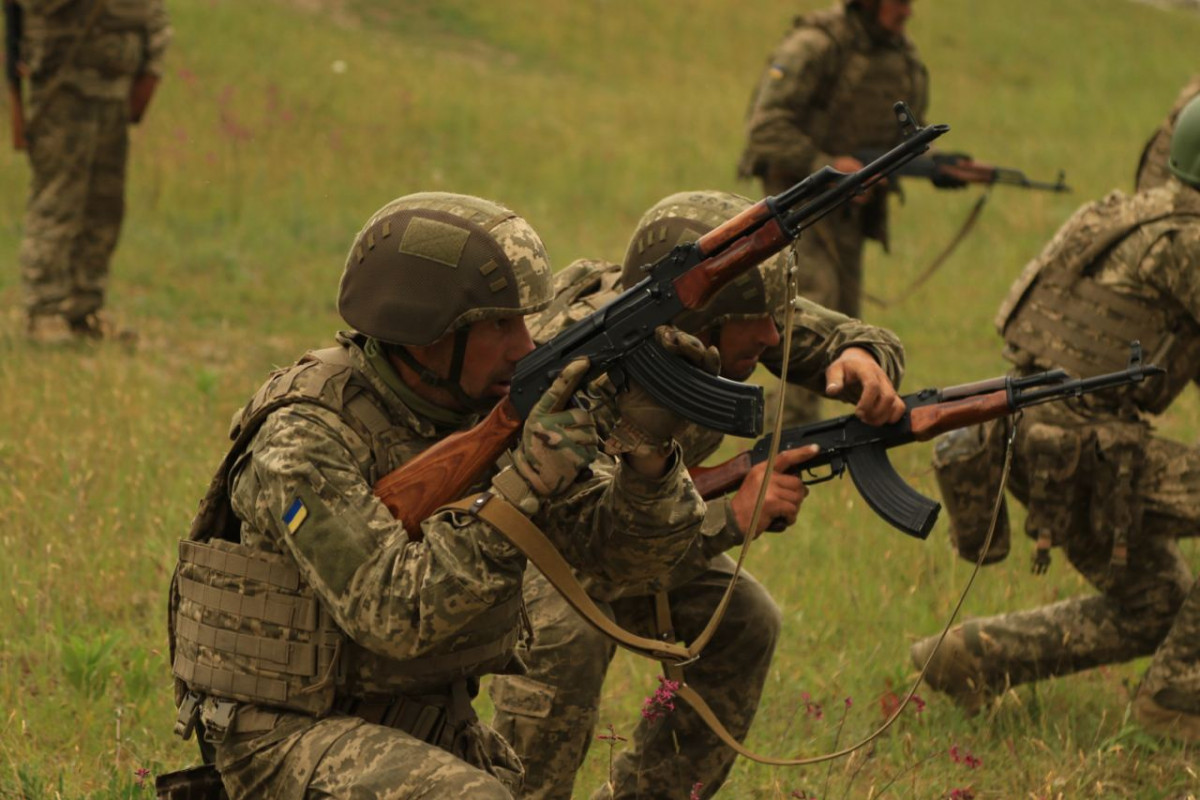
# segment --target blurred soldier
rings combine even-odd
[[[100,338],[117,332],[98,313],[103,305],[109,265],[123,218],[129,125],[141,120],[161,75],[163,53],[171,36],[162,0],[18,0],[5,13],[11,27],[17,19],[21,28],[19,64],[15,73],[28,76],[30,89],[22,141],[14,126],[14,145],[27,148],[32,169],[32,183],[19,253],[29,336],[37,341],[53,341],[73,337]]]
[[[834,8],[801,16],[770,58],[753,99],[747,122],[747,142],[738,170],[741,178],[758,177],[766,194],[777,194],[824,165],[848,172],[863,166],[851,153],[894,146],[901,139],[891,107],[898,100],[905,100],[920,120],[927,107],[928,74],[905,30],[911,11],[911,0],[846,0]],[[887,247],[887,207],[885,191],[875,190],[858,203],[845,205],[806,232],[798,244],[799,294],[851,317],[860,317],[863,243],[869,237]],[[788,393],[788,425],[811,421],[817,417],[817,396],[792,388]]]
[[[602,686],[615,646],[578,616],[540,574],[531,568],[524,595],[534,629],[533,645],[523,654],[529,673],[496,677],[491,684],[496,729],[513,744],[526,767],[525,798],[569,798],[598,720]],[[693,642],[708,621],[728,585],[735,564],[725,551],[744,542],[764,473],[763,464],[749,475],[733,496],[709,502],[700,541],[679,564],[648,581],[586,582],[590,593],[622,626],[646,634]],[[531,326],[536,339],[547,339],[573,324],[645,277],[643,272],[677,244],[692,241],[752,205],[737,195],[711,191],[679,193],[665,198],[644,214],[621,265],[598,261],[576,261],[556,277],[556,300]],[[878,423],[898,417],[904,409],[893,388],[903,370],[903,348],[890,332],[860,323],[802,300],[795,328],[789,378],[858,401],[858,415]],[[709,703],[734,736],[743,740],[753,720],[779,632],[780,612],[763,585],[743,571],[721,627],[698,661],[684,668],[686,679]],[[721,743],[694,712],[680,703],[665,720],[638,722],[631,748],[615,758],[611,781],[593,797],[681,798],[700,782],[705,798],[718,791],[737,755]],[[779,333],[774,316],[784,303],[783,265],[769,263],[724,288],[703,310],[683,314],[673,322],[719,350],[723,377],[746,380],[761,359],[777,372],[782,371]],[[807,450],[782,453],[772,474],[756,536],[776,517],[792,523],[807,492],[797,475],[782,474],[813,454]],[[690,425],[678,434],[688,466],[700,463],[719,447],[722,434]]]
[[[1163,186],[1128,196],[1117,191],[1078,210],[1025,270],[999,311],[997,322],[1018,375],[1058,367],[1080,377],[1121,368],[1129,340],[1140,340],[1148,359],[1167,372],[1138,386],[1029,409],[1019,427],[1011,481],[1012,492],[1028,509],[1026,532],[1037,540],[1035,569],[1045,570],[1051,547],[1061,547],[1073,565],[1100,593],[1026,611],[967,621],[950,632],[926,678],[971,714],[1008,686],[1155,654],[1133,702],[1133,714],[1149,731],[1200,742],[1200,590],[1176,542],[1179,536],[1195,536],[1200,528],[1200,448],[1152,436],[1149,416],[1163,411],[1200,372],[1200,101],[1195,98],[1180,114],[1167,161],[1171,176]],[[991,440],[995,475],[1003,458],[1000,437],[966,431],[943,436],[934,448],[940,481],[955,528],[977,542],[987,527],[991,501],[971,500],[979,473],[974,470]],[[922,663],[936,641],[931,637],[912,646],[913,663]]]
[[[462,195],[427,193],[398,198],[371,216],[352,246],[340,287],[339,311],[355,330],[272,375],[232,423],[233,443],[181,548],[170,611],[180,733],[197,729],[230,797],[508,798],[519,784],[521,766],[506,743],[478,721],[470,704],[483,673],[523,671],[514,649],[522,630],[521,587],[527,559],[507,538],[472,514],[444,508],[423,522],[420,531],[406,531],[371,491],[377,480],[449,434],[471,427],[481,413],[507,394],[517,361],[534,349],[523,315],[542,310],[550,300],[551,272],[542,242],[526,221],[496,203]],[[653,452],[598,458],[595,426],[587,411],[565,407],[587,364],[578,361],[565,369],[530,415],[508,466],[482,477],[475,489],[492,491],[535,521],[577,568],[603,579],[646,579],[679,560],[694,541],[704,507],[687,478],[678,447],[668,436],[655,441]],[[634,390],[616,398],[621,420],[650,431],[679,422]]]
[[[1136,179],[1136,192],[1164,185],[1172,176],[1167,167],[1170,145],[1177,119],[1184,106],[1200,93],[1200,75],[1196,75],[1184,86],[1167,116],[1158,129],[1146,142],[1139,163]]]

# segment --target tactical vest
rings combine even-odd
[[[899,46],[864,44],[862,32],[843,8],[819,11],[796,18],[796,27],[818,28],[829,37],[837,50],[839,64],[834,81],[817,94],[814,108],[808,110],[807,130],[817,147],[825,152],[848,153],[867,148],[893,147],[901,138],[892,108],[897,100],[905,100],[920,119],[927,105],[928,74],[913,45],[906,40]]]
[[[1099,267],[1114,258],[1120,264],[1139,265],[1156,241],[1176,230],[1200,223],[1200,201],[1195,192],[1175,191],[1166,187],[1128,197],[1118,191],[1079,210],[1060,230],[1038,257],[1029,263],[1000,307],[995,322],[1019,366],[1037,368],[1061,367],[1080,377],[1124,369],[1132,339],[1140,341],[1147,360],[1166,368],[1168,374],[1149,379],[1114,396],[1127,398],[1135,408],[1156,414],[1164,410],[1200,369],[1200,326],[1179,303],[1157,296],[1141,296],[1117,290],[1094,280]]]
[[[178,702],[186,691],[318,715],[328,714],[339,697],[397,693],[414,686],[446,685],[456,678],[473,673],[479,664],[506,657],[517,644],[520,597],[489,610],[479,628],[496,631],[493,640],[444,655],[398,662],[356,645],[336,624],[289,557],[243,546],[240,542],[240,523],[230,504],[230,473],[269,414],[291,403],[313,403],[334,412],[370,446],[371,459],[358,465],[370,484],[431,443],[397,436],[403,425],[389,416],[384,402],[353,366],[345,346],[308,352],[296,365],[275,372],[235,419],[231,432],[234,444],[222,462],[206,493],[187,539],[180,542],[180,559],[170,588],[169,631]]]

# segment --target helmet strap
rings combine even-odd
[[[470,330],[470,326],[464,326],[455,330],[451,363],[447,377],[443,378],[419,362],[405,346],[394,347],[390,350],[408,367],[415,372],[419,380],[428,386],[449,392],[464,408],[476,412],[486,412],[496,404],[493,399],[472,399],[461,387],[460,381]]]

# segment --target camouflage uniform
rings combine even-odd
[[[891,107],[898,100],[905,100],[920,120],[927,108],[928,75],[912,41],[881,31],[868,12],[853,3],[797,17],[793,28],[772,55],[755,93],[747,121],[747,144],[738,167],[741,178],[760,177],[765,194],[777,194],[838,157],[866,149],[891,148],[901,139]],[[806,231],[796,246],[799,294],[851,317],[861,317],[862,251],[865,238],[877,239],[887,248],[887,194],[876,191],[865,204],[848,203]],[[818,396],[800,390],[783,388],[787,395],[785,424],[809,423],[818,417]]]
[[[525,798],[569,798],[598,721],[602,685],[615,647],[576,614],[541,575],[531,568],[524,592],[534,630],[533,642],[522,655],[530,670],[523,676],[497,676],[489,687],[496,710],[493,726],[516,748],[526,769]],[[588,592],[622,626],[648,636],[658,636],[653,593],[667,588],[674,638],[692,642],[701,632],[727,587],[734,563],[724,552],[745,539],[733,519],[728,498],[710,502],[701,530],[703,536],[672,569],[640,581],[632,576],[616,582],[583,577]],[[765,588],[744,570],[738,581],[725,619],[700,659],[685,668],[686,681],[702,695],[733,735],[743,740],[753,720],[780,629],[780,612]],[[704,784],[703,796],[711,796],[722,785],[736,757],[689,707],[681,702],[667,718],[654,722],[640,719],[629,746],[614,758],[612,784],[600,788],[593,797],[681,798],[698,782]],[[796,319],[789,379],[821,387],[824,369],[845,347],[862,347],[872,352],[897,384],[903,369],[903,351],[894,335],[802,300]],[[530,328],[536,339],[545,340],[607,303],[619,292],[621,265],[581,260],[556,275],[556,301]],[[688,465],[699,464],[715,451],[723,438],[719,433],[691,426],[679,437]],[[761,361],[778,374],[782,370],[781,351],[776,348],[765,353]]]
[[[1009,488],[1028,509],[1026,529],[1046,558],[1054,545],[1100,593],[1029,610],[968,621],[955,632],[978,674],[976,692],[939,673],[953,670],[947,662],[936,662],[930,682],[976,709],[984,696],[1005,686],[1155,654],[1141,691],[1163,706],[1200,715],[1200,592],[1175,540],[1196,535],[1200,522],[1200,448],[1153,437],[1148,415],[1162,412],[1200,371],[1200,193],[1171,176],[1164,186],[1130,196],[1116,192],[1079,210],[1026,269],[1001,308],[997,321],[1018,374],[1060,367],[1079,377],[1123,368],[1130,339],[1141,340],[1148,359],[1168,372],[1140,385],[1029,409],[1020,425]],[[914,647],[914,661],[931,648],[927,640]],[[985,525],[990,503],[973,524]]]
[[[1171,175],[1167,167],[1167,157],[1177,117],[1189,101],[1200,94],[1200,74],[1193,77],[1181,90],[1172,108],[1159,128],[1147,141],[1142,152],[1136,177],[1136,190],[1140,191],[1165,184]]]
[[[117,241],[123,216],[131,88],[138,75],[161,75],[163,54],[172,35],[162,0],[106,0],[91,30],[81,39],[94,3],[90,0],[17,0],[24,11],[24,36],[20,48],[30,72],[28,151],[33,173],[19,254],[26,310],[29,316],[60,315],[71,321],[83,320],[103,305],[110,259]]]

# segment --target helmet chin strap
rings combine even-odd
[[[427,386],[449,392],[462,407],[475,413],[485,413],[493,408],[496,402],[494,398],[475,399],[469,396],[463,389],[460,382],[467,344],[470,332],[470,326],[463,326],[455,330],[451,363],[447,377],[443,378],[419,362],[405,346],[397,346],[391,350],[405,365],[415,372],[419,380]]]

